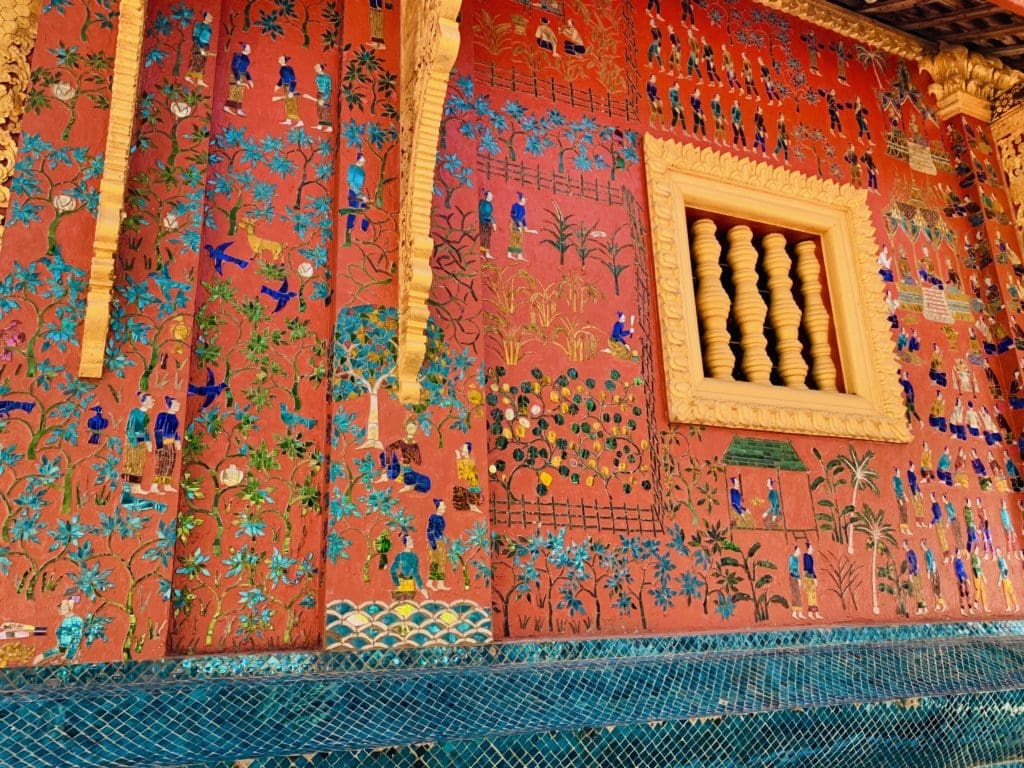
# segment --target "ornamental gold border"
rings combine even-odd
[[[839,6],[820,0],[754,0],[760,4],[795,17],[886,52],[915,61],[934,51],[936,46],[920,38],[892,28]]]
[[[9,182],[14,173],[25,99],[31,84],[30,58],[35,44],[41,0],[8,0],[0,5],[0,247],[3,240],[3,219],[10,202]]]
[[[123,0],[120,4],[108,126],[104,158],[104,166],[99,187],[99,200],[83,327],[79,376],[86,378],[99,378],[103,374],[104,354],[109,327],[114,278],[114,253],[117,246],[124,201],[141,59],[142,33],[145,14],[145,0]]]
[[[877,245],[865,190],[807,176],[778,167],[646,135],[643,143],[670,421],[779,432],[837,436],[905,443],[910,441],[888,322],[882,310],[876,259]],[[706,378],[704,372],[685,210],[688,206],[820,236],[828,285],[844,289],[831,291],[832,316],[846,393],[835,393]]]
[[[401,146],[399,238],[398,357],[397,364],[398,396],[403,403],[416,403],[420,396],[419,374],[426,353],[426,329],[429,318],[428,298],[432,282],[431,259],[435,245],[430,233],[434,183],[440,126],[449,77],[459,51],[460,35],[457,19],[462,0],[424,0],[402,3],[401,108]]]

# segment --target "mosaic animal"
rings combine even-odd
[[[248,243],[254,255],[257,256],[265,252],[269,254],[272,259],[276,261],[281,259],[285,247],[283,243],[265,238],[260,236],[255,233],[255,223],[252,219],[242,218],[239,222],[240,228],[246,231]]]

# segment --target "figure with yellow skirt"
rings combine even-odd
[[[403,539],[404,549],[395,558],[390,569],[390,574],[395,588],[392,593],[394,599],[403,600],[412,598],[418,590],[424,599],[430,598],[424,586],[420,575],[419,560],[414,550],[414,542],[411,536],[404,534]]]

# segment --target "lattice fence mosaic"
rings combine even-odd
[[[502,644],[490,647],[441,648],[349,654],[313,653],[182,659],[157,663],[2,670],[0,765],[15,766],[295,766],[391,765],[547,768],[557,766],[938,766],[960,768],[1004,762],[1024,756],[1024,625],[1017,623],[944,625],[590,641]]]

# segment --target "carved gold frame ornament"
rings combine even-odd
[[[904,443],[910,440],[888,323],[879,308],[881,288],[876,261],[877,245],[865,191],[758,162],[645,135],[644,152],[669,415],[671,421],[776,432],[826,435]],[[827,285],[840,288],[830,292],[836,340],[846,390],[844,394],[705,377],[686,215],[686,206],[821,237]]]
[[[103,374],[104,354],[109,325],[114,281],[114,253],[117,246],[124,202],[141,60],[142,35],[146,6],[145,0],[121,0],[120,4],[109,117],[104,159],[104,167],[99,186],[99,201],[83,328],[79,374],[83,378],[98,378]]]
[[[399,399],[406,403],[417,403],[420,397],[419,375],[426,352],[426,330],[429,317],[428,299],[432,281],[431,259],[435,245],[430,233],[435,170],[442,113],[449,78],[459,50],[460,34],[457,19],[462,0],[407,0],[402,3],[401,132],[399,283],[399,327],[397,374]]]
[[[3,239],[3,218],[10,203],[10,192],[8,184],[14,172],[18,142],[26,96],[31,84],[30,58],[33,50],[37,31],[41,0],[6,0],[0,3],[0,247]]]

